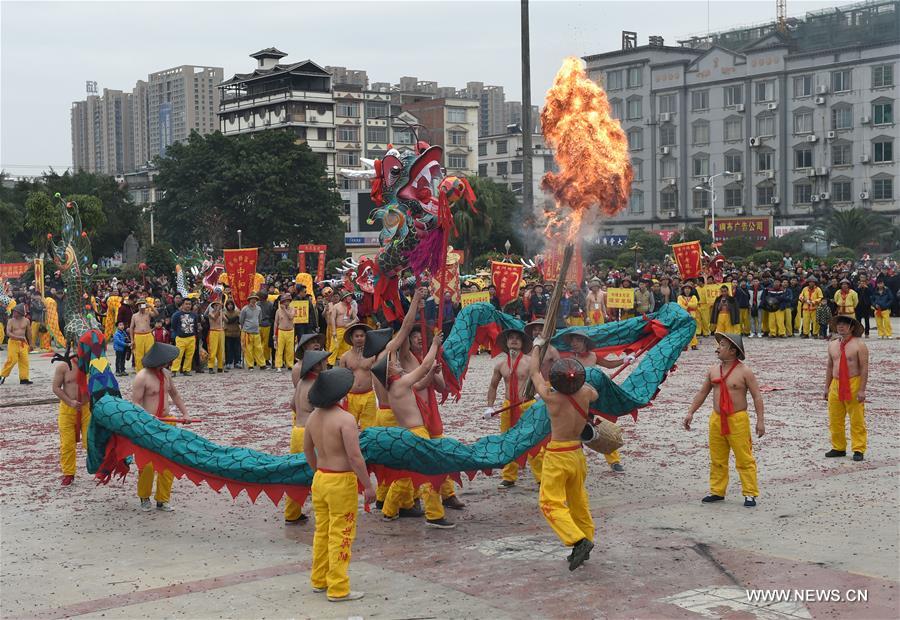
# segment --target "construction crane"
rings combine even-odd
[[[786,11],[786,0],[776,0],[777,26],[778,33],[787,34]]]

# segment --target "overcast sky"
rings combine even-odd
[[[2,0],[0,10],[0,167],[12,174],[37,174],[51,166],[61,171],[71,165],[70,105],[85,97],[85,80],[97,80],[99,88],[129,90],[149,73],[183,64],[223,66],[226,79],[235,73],[250,71],[256,64],[247,54],[272,45],[287,53],[287,62],[310,59],[321,65],[336,65],[367,70],[370,80],[397,83],[402,75],[437,81],[442,85],[463,87],[468,80],[504,86],[508,100],[519,100],[521,90],[519,16],[519,1],[437,2],[418,0],[414,2],[344,2],[337,0],[310,2],[14,2]],[[637,30],[639,44],[645,44],[649,35],[662,35],[668,45],[689,34],[714,30],[773,20],[776,0],[746,1],[542,1],[531,0],[532,103],[540,104],[563,58],[613,50],[620,47],[621,30]],[[796,15],[841,3],[788,1],[788,13]]]

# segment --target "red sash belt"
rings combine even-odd
[[[321,467],[317,467],[317,472],[325,473],[338,474],[348,473],[352,473],[352,470],[332,470],[325,468]]]

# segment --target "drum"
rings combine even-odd
[[[597,418],[597,422],[595,425],[587,424],[582,433],[582,442],[589,448],[599,453],[607,455],[619,449],[624,445],[621,427],[603,418]]]

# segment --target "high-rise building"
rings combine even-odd
[[[635,175],[630,204],[601,234],[623,234],[635,228],[676,229],[687,225],[702,226],[714,207],[717,217],[772,217],[775,225],[811,225],[826,209],[867,208],[900,222],[900,211],[895,184],[900,172],[900,163],[893,153],[897,135],[894,113],[900,55],[900,0],[877,0],[809,13],[802,19],[789,19],[781,30],[777,22],[691,38],[667,47],[661,37],[651,37],[647,45],[637,45],[637,34],[624,31],[622,49],[584,57],[589,75],[605,87],[614,115],[620,119],[628,138]]]
[[[505,117],[505,96],[503,86],[486,86],[481,82],[467,82],[466,88],[460,91],[459,95],[479,102],[479,136],[496,135],[505,133],[507,124]]]
[[[147,165],[151,159],[149,143],[149,106],[148,85],[146,81],[138,80],[132,92],[131,97],[132,144],[134,167],[138,169]]]
[[[71,109],[71,123],[73,158],[73,167],[76,171],[80,170],[92,172],[98,172],[103,165],[100,99],[99,95],[90,95],[83,101],[73,102]]]
[[[402,104],[402,110],[411,114],[420,121],[423,128],[419,130],[419,138],[433,145],[442,145],[444,152],[444,166],[451,175],[455,174],[475,176],[477,169],[477,148],[479,137],[479,102],[456,97],[455,99],[430,99]]]
[[[521,202],[524,181],[523,166],[524,159],[523,134],[520,126],[512,125],[507,128],[505,133],[478,137],[478,176],[492,179],[496,183],[507,186]],[[534,204],[552,206],[552,198],[548,201],[543,198],[544,194],[540,186],[543,175],[548,172],[557,170],[553,149],[546,145],[542,134],[535,132],[532,136],[532,174]]]
[[[120,175],[131,170],[134,165],[134,153],[132,147],[131,94],[118,90],[103,89],[102,96],[90,95],[84,101],[74,102],[71,111],[73,155],[73,167],[78,170],[114,175]]]
[[[515,125],[522,126],[522,106],[521,102],[515,101],[509,101],[504,103],[504,121],[506,126]],[[539,106],[532,106],[532,119],[533,131],[536,133],[541,133]]]
[[[208,67],[185,65],[149,74],[147,83],[148,101],[148,141],[150,158],[165,154],[167,146],[187,139],[193,130],[203,134],[212,133],[218,129],[219,91],[217,87],[224,79],[223,69],[219,67]]]

